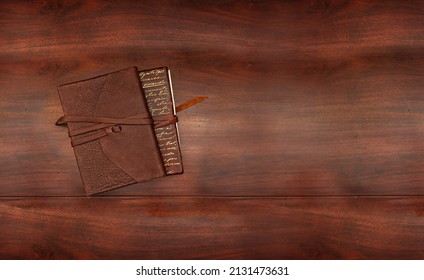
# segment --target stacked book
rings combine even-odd
[[[72,83],[59,86],[58,90],[64,114],[57,122],[58,125],[67,124],[69,134],[83,184],[88,195],[94,194],[163,176],[183,173],[183,169],[176,115],[170,72],[166,67],[140,71],[135,66],[119,71]]]

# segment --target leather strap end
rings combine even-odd
[[[208,98],[208,96],[200,96],[183,103],[176,107],[176,112],[178,112],[186,109]]]
[[[64,123],[64,120],[65,116],[61,116],[55,123],[55,125],[62,125],[66,123],[65,121]]]

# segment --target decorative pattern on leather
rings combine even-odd
[[[170,114],[174,114],[174,105],[171,90],[170,81],[168,75],[168,70],[165,66],[161,68],[140,71],[139,74],[146,100],[150,111],[153,117]],[[175,122],[162,127],[156,127],[155,131],[160,150],[167,175],[178,174],[183,173],[183,167],[177,128]]]
[[[79,146],[74,147],[79,168],[84,187],[85,187],[87,194],[92,194],[105,191],[113,187],[117,187],[135,183],[137,182],[118,167],[104,155],[99,140],[95,140]]]
[[[95,126],[95,130],[70,137],[77,145],[73,145],[83,184],[88,195],[134,183],[166,175],[154,133],[152,121],[140,124],[140,119],[135,125],[126,123],[118,126],[116,130],[111,127],[102,127],[98,129],[92,120],[101,118],[120,119],[127,119],[137,115],[144,115],[150,117],[139,79],[136,67],[132,67],[86,80],[64,85],[58,87],[64,113],[64,120],[68,116],[79,116],[76,121],[66,121],[70,133]],[[107,136],[98,139],[94,137],[89,141],[77,141],[89,137],[107,130]]]

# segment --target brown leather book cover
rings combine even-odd
[[[86,191],[89,195],[113,189],[134,183],[149,180],[166,174],[155,134],[153,122],[142,90],[137,67],[130,68],[85,80],[59,86],[58,91],[63,108],[64,116],[59,119],[57,124],[67,124],[72,146],[73,146],[82,181]]]
[[[139,74],[146,100],[150,111],[154,119],[155,118],[164,115],[172,114],[175,115],[175,107],[169,70],[165,67],[164,67],[140,71]],[[155,128],[155,132],[160,149],[167,175],[178,174],[183,173],[183,167],[179,141],[178,128],[177,124],[174,122],[162,127]]]

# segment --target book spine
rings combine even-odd
[[[138,72],[141,82],[143,91],[152,117],[167,114],[175,114],[175,107],[170,79],[167,67],[153,69]],[[180,150],[178,130],[176,124],[171,124],[166,126],[158,128],[155,128],[155,132],[167,175],[178,174],[183,173],[182,159]]]

